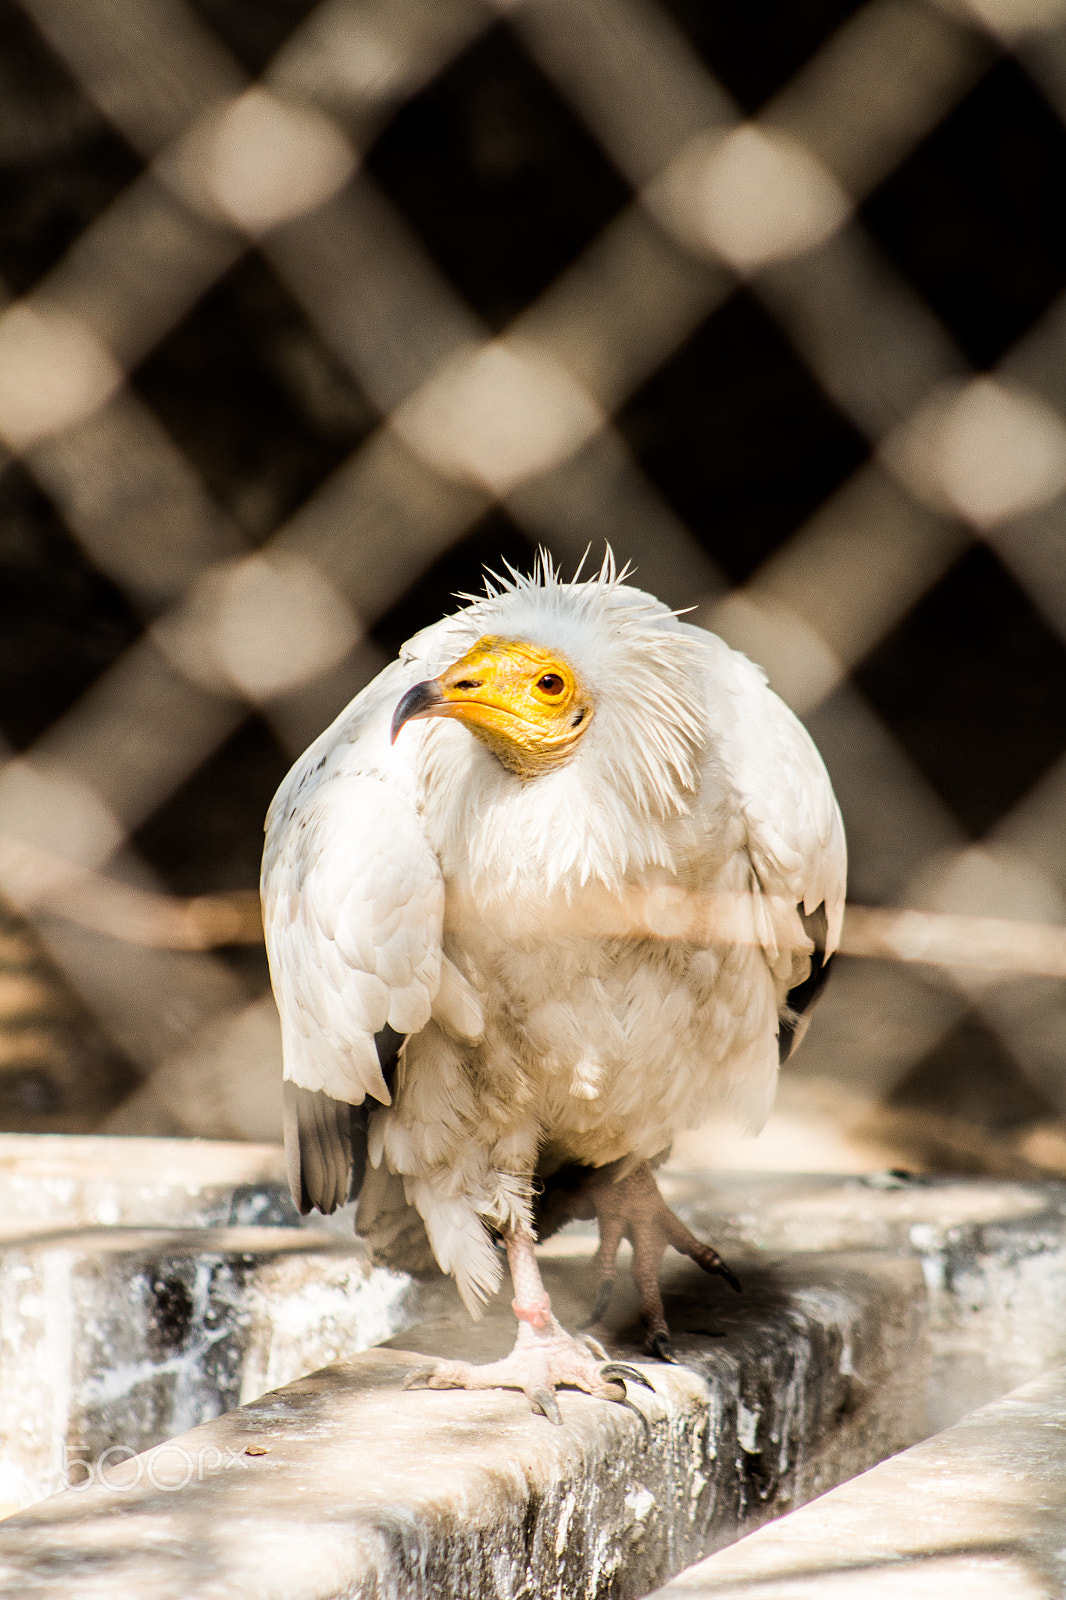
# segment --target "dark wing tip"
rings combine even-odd
[[[347,1200],[352,1159],[349,1106],[320,1091],[310,1091],[287,1081],[283,1083],[283,1117],[288,1181],[293,1200],[302,1215],[314,1209],[329,1215]]]
[[[314,1208],[327,1216],[360,1193],[366,1168],[369,1105],[351,1105],[320,1091],[307,1090],[287,1080],[283,1082],[283,1122],[288,1182],[293,1201],[303,1216]],[[387,1025],[374,1038],[385,1081],[391,1087],[404,1037]]]
[[[789,991],[779,1022],[779,1060],[781,1064],[788,1059],[799,1042],[809,1021],[809,1014],[828,979],[832,958],[825,955],[828,926],[826,908],[824,902],[808,914],[801,907],[797,907],[806,932],[814,942],[809,976]]]

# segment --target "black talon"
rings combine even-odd
[[[609,1362],[610,1358],[608,1353],[600,1342],[586,1333],[581,1335],[581,1342],[598,1361]]]
[[[609,1361],[600,1368],[600,1376],[607,1379],[617,1379],[623,1382],[632,1382],[647,1388],[654,1392],[654,1386],[644,1373],[634,1366],[624,1363]]]
[[[722,1276],[731,1289],[738,1294],[743,1293],[743,1287],[739,1279],[724,1262],[720,1262],[714,1270],[718,1275]]]
[[[679,1359],[667,1332],[660,1331],[648,1335],[647,1342],[647,1349],[664,1363],[679,1364]]]
[[[550,1423],[561,1426],[563,1419],[554,1393],[547,1389],[534,1390],[530,1398],[533,1409],[540,1412]]]
[[[645,1444],[650,1444],[652,1435],[651,1426],[648,1419],[631,1398],[625,1394],[617,1403],[629,1410],[640,1420],[645,1438]]]
[[[402,1386],[404,1390],[410,1390],[430,1388],[429,1380],[436,1368],[419,1368],[411,1372],[404,1381]]]

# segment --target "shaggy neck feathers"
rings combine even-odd
[[[682,832],[698,784],[707,736],[706,713],[699,687],[701,645],[660,602],[624,584],[610,557],[595,579],[563,584],[543,558],[533,576],[498,579],[453,622],[471,641],[488,632],[561,652],[587,684],[596,708],[586,735],[559,768],[523,783],[465,729],[445,722],[424,727],[418,759],[420,803],[427,830],[448,876],[479,884],[481,893],[507,895],[531,879],[548,892],[598,881],[612,887],[647,866],[672,869],[670,819],[676,819]]]

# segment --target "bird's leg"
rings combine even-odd
[[[537,1264],[532,1234],[520,1229],[506,1233],[505,1240],[514,1289],[512,1306],[519,1323],[515,1347],[505,1359],[484,1365],[448,1361],[439,1363],[431,1372],[414,1374],[407,1387],[484,1389],[489,1388],[519,1388],[526,1394],[532,1408],[557,1424],[562,1421],[554,1391],[561,1386],[575,1387],[599,1398],[626,1402],[625,1380],[652,1386],[637,1368],[610,1361],[602,1347],[592,1339],[579,1341],[567,1332],[556,1319]]]
[[[614,1177],[612,1168],[589,1170],[583,1192],[571,1209],[578,1215],[591,1204],[600,1226],[600,1244],[594,1263],[598,1282],[591,1322],[597,1322],[607,1310],[614,1281],[617,1251],[622,1237],[629,1237],[633,1248],[632,1274],[640,1296],[640,1315],[647,1334],[647,1349],[665,1361],[677,1360],[671,1342],[659,1286],[660,1266],[667,1244],[690,1258],[707,1273],[720,1276],[739,1293],[740,1282],[713,1248],[696,1238],[665,1204],[648,1162],[640,1162],[621,1178]]]

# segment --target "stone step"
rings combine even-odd
[[[0,1134],[0,1516],[83,1479],[85,1463],[113,1450],[119,1457],[143,1450],[331,1360],[363,1350],[404,1326],[416,1315],[413,1281],[372,1263],[366,1246],[352,1235],[351,1211],[304,1226],[288,1195],[283,1152],[276,1146],[193,1140]]]
[[[411,1278],[374,1264],[363,1241],[283,1228],[158,1229],[113,1227],[51,1231],[0,1247],[0,1516],[85,1480],[88,1462],[125,1459],[328,1362],[375,1345],[409,1323],[416,1312]]]
[[[643,1363],[655,1391],[633,1390],[641,1418],[617,1404],[563,1392],[563,1427],[553,1427],[516,1393],[403,1391],[402,1380],[432,1352],[491,1358],[507,1348],[514,1330],[503,1310],[485,1319],[472,1339],[448,1285],[433,1288],[427,1321],[397,1338],[417,1350],[377,1349],[303,1379],[131,1461],[92,1463],[85,1488],[56,1496],[0,1524],[0,1592],[63,1600],[119,1594],[129,1600],[188,1600],[256,1595],[258,1600],[315,1600],[354,1595],[491,1600],[520,1595],[610,1596],[643,1594],[699,1554],[861,1470],[914,1438],[922,1429],[927,1349],[923,1277],[914,1261],[845,1255],[751,1265],[742,1299],[678,1263],[669,1292],[675,1308],[687,1307],[684,1366]],[[588,1294],[588,1258],[549,1260],[546,1279],[562,1315],[573,1323]],[[617,1310],[611,1349],[635,1359],[631,1303]]]
[[[109,1226],[190,1227],[253,1224],[300,1226],[300,1219],[287,1192],[284,1153],[279,1146],[222,1141],[102,1136],[98,1135],[0,1134],[0,1241],[58,1228]]]
[[[935,1178],[905,1181],[889,1173],[844,1179],[814,1175],[707,1175],[665,1174],[662,1187],[671,1205],[698,1234],[713,1238],[728,1261],[771,1252],[878,1250],[919,1259],[926,1282],[930,1346],[930,1376],[926,1432],[933,1433],[1066,1358],[1066,1184],[1057,1181],[1019,1182]]]
[[[973,1413],[964,1420],[687,1570],[656,1593],[655,1600],[946,1600],[1059,1600],[1066,1591],[1066,1372],[1062,1366]]]
[[[746,1284],[740,1298],[678,1257],[669,1260],[665,1296],[682,1366],[644,1365],[656,1392],[635,1392],[644,1423],[624,1408],[564,1392],[561,1430],[530,1414],[521,1395],[403,1392],[402,1377],[429,1354],[491,1360],[514,1336],[505,1296],[474,1326],[446,1280],[388,1274],[349,1233],[249,1224],[293,1221],[274,1147],[82,1138],[0,1140],[0,1334],[6,1346],[1,1404],[11,1459],[42,1473],[66,1466],[71,1489],[0,1524],[0,1593],[46,1595],[303,1596],[608,1597],[644,1594],[711,1550],[726,1546],[1066,1357],[1066,1190],[1061,1184],[929,1181],[664,1174],[666,1195],[694,1227],[719,1244]],[[542,1247],[545,1275],[562,1320],[576,1328],[588,1314],[594,1230],[577,1225]],[[604,1335],[613,1353],[641,1360],[635,1298],[622,1272]],[[392,1334],[389,1344],[304,1377],[303,1373]]]

